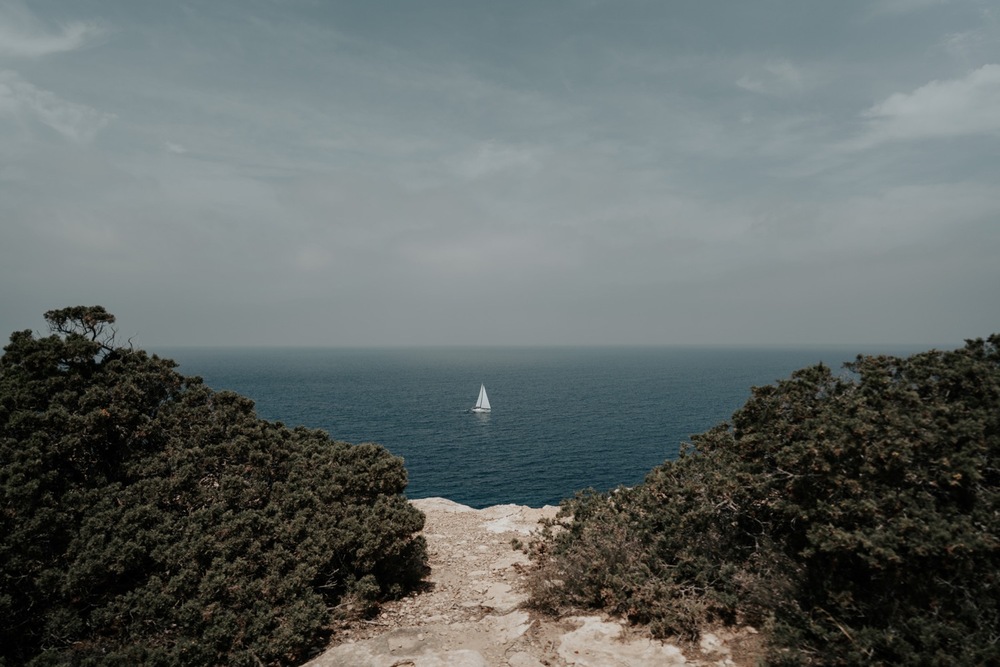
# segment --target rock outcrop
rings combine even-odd
[[[662,667],[673,665],[750,665],[755,661],[744,653],[754,642],[753,631],[705,633],[700,644],[683,647],[655,640],[611,618],[596,616],[572,616],[555,619],[534,614],[522,606],[527,599],[524,570],[531,565],[525,553],[512,547],[512,538],[526,539],[542,518],[555,516],[556,509],[503,505],[476,510],[439,497],[411,501],[428,516],[425,528],[431,570],[427,591],[386,605],[378,617],[337,634],[339,643],[308,663],[307,667]]]

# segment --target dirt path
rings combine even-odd
[[[555,507],[538,509],[505,505],[476,510],[439,498],[411,501],[428,516],[424,534],[428,542],[431,571],[428,591],[387,605],[378,617],[337,636],[342,642],[308,663],[308,667],[665,667],[672,665],[749,665],[732,649],[754,638],[750,635],[707,634],[699,647],[689,647],[686,654],[678,647],[650,639],[609,619],[596,616],[577,616],[554,619],[538,616],[521,608],[527,597],[522,569],[530,564],[526,555],[510,546],[513,538],[525,538],[541,518],[555,516]]]

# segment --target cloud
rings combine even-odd
[[[77,143],[86,143],[92,140],[99,131],[115,118],[114,114],[99,111],[89,106],[65,100],[51,92],[38,88],[21,78],[16,72],[8,70],[0,70],[0,115],[7,114],[19,117],[26,115],[53,129],[66,138]]]
[[[307,273],[319,272],[329,267],[332,263],[334,258],[331,252],[324,248],[314,244],[309,246],[299,248],[293,255],[293,264],[299,271]]]
[[[824,242],[832,252],[838,247],[851,248],[853,253],[878,255],[905,245],[932,247],[977,225],[989,225],[1000,213],[1000,199],[992,186],[970,183],[940,183],[891,187],[873,195],[852,197],[841,204],[831,206],[826,215],[832,216],[826,221],[828,232]]]
[[[473,154],[458,161],[456,171],[461,178],[469,180],[475,180],[501,172],[514,171],[533,171],[537,169],[540,161],[532,149],[498,144],[492,141],[488,141],[479,146]]]
[[[890,141],[900,141],[988,134],[1000,134],[1000,64],[989,64],[975,70],[962,78],[942,81],[933,81],[909,93],[895,93],[863,112],[862,116],[868,120],[867,132],[847,145],[849,150],[862,150]]]
[[[747,75],[743,75],[736,83],[737,86],[748,91],[761,94],[765,93],[765,88],[763,83],[761,80],[752,78]]]
[[[948,3],[951,0],[878,0],[870,6],[870,12],[873,16],[884,15],[898,15],[922,10],[934,6]]]
[[[13,3],[0,8],[0,56],[6,56],[22,58],[36,58],[52,54],[76,50],[103,37],[108,32],[105,28],[93,22],[75,21],[60,25],[58,30],[54,32],[48,30],[22,5]]]
[[[940,42],[941,47],[950,55],[965,62],[970,62],[981,53],[989,40],[982,28],[972,30],[947,34]]]
[[[772,61],[764,65],[761,71],[754,76],[744,75],[735,83],[738,87],[758,94],[781,95],[803,90],[805,79],[801,69],[787,61]]]

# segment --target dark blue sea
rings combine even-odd
[[[354,443],[377,442],[404,459],[409,475],[408,498],[441,496],[477,508],[508,502],[533,506],[557,503],[582,488],[608,489],[638,483],[652,467],[677,456],[680,444],[731,416],[749,397],[751,386],[771,384],[796,369],[822,362],[837,370],[860,353],[910,354],[925,348],[660,348],[456,348],[370,349],[239,348],[223,349],[181,348],[156,352],[179,363],[182,374],[201,376],[212,389],[234,391],[254,400],[260,418],[322,429],[335,439]],[[490,414],[471,413],[481,383],[485,384],[493,408]]]

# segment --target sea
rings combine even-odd
[[[750,397],[751,387],[771,384],[800,368],[822,363],[843,374],[842,364],[861,354],[892,354],[904,356],[929,348],[900,346],[866,347],[700,347],[318,348],[180,348],[154,351],[177,362],[182,374],[199,376],[214,390],[232,390],[253,400],[260,418],[325,430],[332,439],[351,443],[376,442],[403,459],[408,473],[407,498],[443,497],[476,508],[509,503],[538,507],[557,503],[583,489],[607,490],[639,483],[652,468],[677,456],[682,443],[728,418]],[[493,411],[486,413],[471,412],[481,385],[485,385]]]

